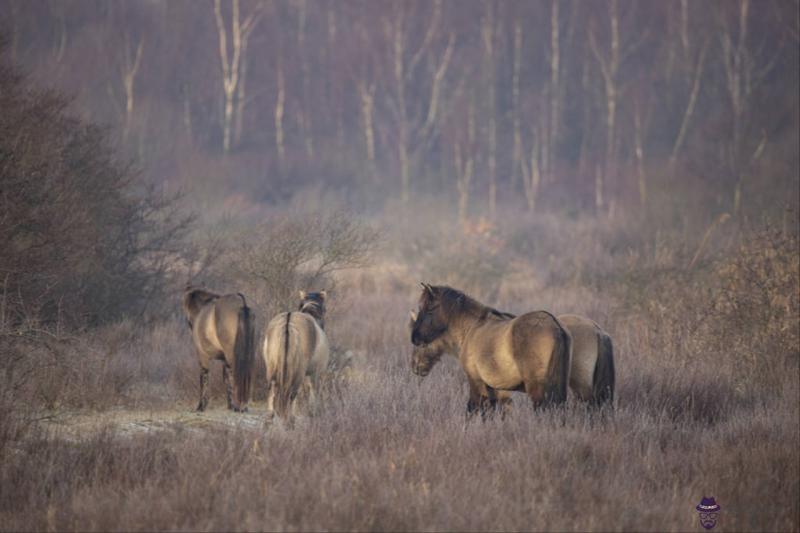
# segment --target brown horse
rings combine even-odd
[[[593,406],[607,405],[613,408],[615,377],[612,342],[610,336],[591,320],[582,316],[569,314],[556,317],[572,336],[572,353],[569,384],[570,388],[577,397]],[[441,337],[431,343],[414,347],[412,355],[412,371],[421,377],[427,376],[446,351],[446,345]],[[510,393],[498,391],[498,400],[507,400]],[[417,316],[412,310],[409,328],[412,328]]]
[[[266,364],[268,389],[268,417],[272,418],[276,412],[282,419],[291,419],[294,400],[302,388],[306,393],[309,403],[313,403],[315,390],[321,376],[327,369],[329,358],[329,348],[326,334],[323,330],[325,291],[308,293],[301,291],[300,311],[280,313],[267,324],[263,347],[263,356]]]
[[[535,311],[516,317],[481,304],[460,291],[446,286],[431,286],[424,283],[419,305],[419,312],[413,324],[411,339],[415,346],[429,345],[438,339],[445,351],[457,356],[468,379],[470,395],[467,407],[468,413],[493,409],[504,396],[500,391],[525,391],[535,406],[563,403],[566,399],[570,365],[571,338],[568,332],[553,315],[544,311]]]
[[[254,316],[241,293],[220,295],[206,290],[187,286],[184,291],[182,304],[192,335],[193,342],[201,369],[200,382],[200,400],[196,410],[204,411],[208,403],[208,377],[210,361],[216,359],[223,361],[223,377],[226,387],[228,408],[237,411],[245,411],[248,402],[252,368],[255,350]],[[229,376],[233,368],[233,381]]]

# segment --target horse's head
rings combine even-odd
[[[324,329],[325,303],[327,295],[325,290],[317,292],[307,292],[301,290],[299,294],[300,298],[299,311],[306,313],[315,318],[320,326]]]
[[[204,289],[196,288],[190,284],[187,284],[184,290],[182,301],[182,305],[187,323],[190,329],[193,329],[193,324],[196,317],[202,307],[219,298],[218,294],[208,291]]]
[[[414,345],[418,346],[431,343],[438,338],[447,330],[448,324],[447,317],[442,302],[443,288],[422,283],[423,290],[419,302],[419,311],[411,329],[411,340]]]
[[[424,377],[428,375],[431,370],[439,360],[444,352],[444,346],[442,340],[436,340],[429,344],[425,344],[413,347],[412,352],[412,360],[411,364],[413,373],[419,376]],[[408,328],[412,331],[417,318],[417,314],[412,310]]]

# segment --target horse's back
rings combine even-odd
[[[520,358],[533,351],[540,354],[549,354],[553,352],[561,338],[562,327],[556,318],[551,314],[545,311],[533,311],[516,317],[510,324],[511,330],[511,337],[514,351]],[[544,361],[546,366],[549,361]]]

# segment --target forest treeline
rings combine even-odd
[[[405,204],[419,194],[445,194],[462,217],[495,214],[498,204],[509,200],[530,211],[552,210],[606,214],[631,209],[759,215],[795,206],[798,164],[798,1],[791,0],[551,2],[404,1],[382,2],[296,0],[279,2],[231,1],[110,2],[60,1],[6,2],[2,20],[13,61],[24,63],[35,78],[75,95],[78,107],[94,121],[112,125],[120,145],[141,163],[149,178],[211,196],[235,191],[257,201],[276,203],[309,185],[321,186],[366,200],[389,197]]]

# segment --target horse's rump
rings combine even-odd
[[[541,363],[546,363],[546,369],[544,379],[544,403],[561,403],[566,402],[571,358],[571,338],[569,333],[558,320],[555,316],[545,311],[535,311],[518,317],[513,321],[512,336],[515,354],[517,358],[541,357],[547,357],[547,361],[521,361],[521,363],[538,367]],[[548,347],[550,348],[549,353],[542,353]],[[538,349],[532,350],[533,345]]]
[[[264,352],[267,369],[267,377],[272,386],[276,386],[275,397],[275,412],[284,419],[288,414],[289,408],[293,399],[297,396],[310,365],[314,363],[313,359],[322,340],[319,336],[324,335],[310,315],[300,312],[279,313],[267,326]]]
[[[598,335],[598,357],[595,367],[593,379],[592,404],[600,406],[607,403],[613,407],[614,392],[615,384],[615,370],[613,352],[613,344],[609,335],[601,331]]]

